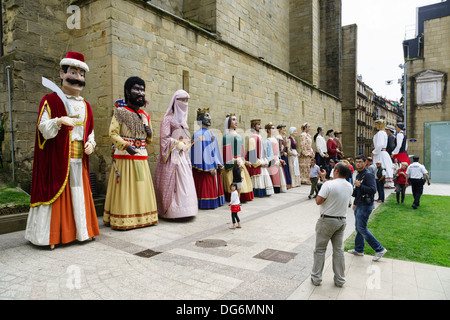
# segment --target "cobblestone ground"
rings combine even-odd
[[[161,219],[158,225],[127,231],[116,231],[104,226],[99,216],[100,234],[95,241],[78,242],[57,246],[53,252],[46,247],[37,247],[24,240],[24,231],[0,235],[0,299],[77,300],[141,299],[156,300],[256,300],[321,299],[367,299],[382,296],[381,291],[368,291],[365,284],[368,277],[367,268],[372,264],[370,256],[358,259],[346,253],[346,263],[348,267],[348,283],[342,288],[333,287],[332,271],[328,258],[322,287],[314,287],[310,285],[309,277],[312,265],[315,236],[314,231],[319,209],[314,200],[308,200],[309,186],[303,185],[288,192],[254,200],[242,205],[241,219],[242,229],[231,230],[231,216],[228,205],[212,210],[201,210],[195,218],[171,221]],[[442,284],[439,288],[427,288],[438,298],[449,299],[450,275],[447,268],[427,267],[432,280],[421,279],[422,283]],[[409,265],[386,259],[378,266],[399,270],[411,270]],[[347,214],[346,236],[354,232],[354,217],[350,208]],[[388,298],[403,297],[393,295],[392,289]],[[421,270],[425,267],[415,265],[416,269]],[[326,254],[332,254],[330,246]],[[360,282],[352,277],[358,275]],[[360,291],[352,290],[356,286]]]

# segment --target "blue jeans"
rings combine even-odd
[[[364,251],[365,240],[377,253],[385,249],[374,236],[370,232],[367,227],[367,223],[370,215],[373,209],[373,204],[371,205],[356,205],[354,212],[355,216],[355,228],[357,233],[355,239],[355,251],[363,253]]]

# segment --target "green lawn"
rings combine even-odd
[[[450,268],[450,196],[442,196],[422,195],[420,207],[416,210],[412,209],[413,197],[407,193],[404,204],[396,204],[395,193],[392,193],[371,215],[368,226],[369,231],[373,234],[388,251],[384,257],[402,260],[412,261],[442,266]],[[355,233],[349,237],[345,243],[345,250],[353,249]],[[366,242],[365,249],[365,254],[373,255],[374,251]]]
[[[14,213],[17,211],[26,210],[30,203],[30,196],[24,192],[11,186],[0,185],[0,214],[7,214]]]

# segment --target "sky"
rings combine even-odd
[[[358,35],[357,42],[357,73],[362,76],[362,81],[374,90],[377,95],[395,101],[399,101],[401,97],[400,86],[397,81],[402,78],[403,70],[398,67],[404,63],[402,44],[403,40],[415,38],[417,8],[428,5],[441,2],[441,0],[342,0],[342,25],[357,24]],[[384,84],[389,80],[394,80],[392,85]]]

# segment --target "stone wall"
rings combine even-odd
[[[183,18],[198,24],[200,26],[210,31],[215,33],[217,30],[217,15],[216,0],[185,0],[183,7],[183,15],[177,15]]]
[[[319,32],[317,24],[318,6],[318,0],[290,0],[291,8],[289,16],[290,28],[290,71],[294,74],[301,77],[313,85],[318,85],[317,68],[318,70],[318,54],[317,47],[313,43],[313,39],[319,35]]]
[[[183,12],[185,11],[186,2],[196,2],[196,0],[148,0],[149,3],[178,16],[183,16]],[[204,0],[197,0],[199,2]],[[211,0],[214,1],[216,0]]]
[[[342,131],[344,132],[342,136],[343,144],[344,154],[350,156],[357,155],[357,136],[356,132],[357,124],[357,102],[356,98],[357,92],[357,68],[357,25],[349,25],[342,28],[343,39],[342,60],[342,88],[346,88],[342,92]]]
[[[81,8],[81,25],[79,29],[68,30],[65,26],[68,15],[66,10],[69,3],[55,0],[52,8],[39,4],[32,9],[37,13],[33,17],[37,22],[45,12],[54,12],[44,23],[61,29],[57,32],[43,31],[38,43],[43,43],[45,36],[51,37],[41,49],[34,38],[27,53],[11,50],[0,60],[1,64],[16,61],[14,79],[16,88],[14,93],[15,123],[23,123],[28,125],[14,127],[27,147],[20,150],[20,161],[28,160],[29,166],[22,171],[30,176],[38,103],[47,90],[40,85],[40,77],[45,76],[59,83],[59,61],[69,49],[83,53],[91,70],[86,77],[87,84],[82,94],[93,107],[97,148],[91,159],[91,171],[97,175],[97,188],[100,193],[105,193],[111,166],[111,141],[107,136],[115,99],[123,98],[123,84],[129,76],[139,76],[146,81],[146,96],[150,103],[147,109],[151,116],[155,136],[152,144],[148,146],[150,168],[154,171],[159,151],[159,125],[174,92],[184,86],[191,96],[189,112],[190,132],[194,133],[197,108],[209,107],[213,118],[213,127],[218,135],[222,133],[226,113],[232,112],[238,115],[240,129],[249,131],[251,119],[261,118],[263,123],[285,124],[298,127],[306,121],[310,122],[313,133],[318,126],[340,130],[342,114],[340,100],[282,69],[277,64],[262,60],[246,50],[247,46],[239,47],[186,21],[142,1],[99,0],[95,1],[80,0],[73,3]],[[5,113],[5,94],[1,93],[1,112]],[[20,178],[20,184],[26,189],[30,178]],[[3,142],[3,151],[7,150],[7,144]],[[232,5],[232,1],[221,3]],[[21,19],[28,20],[24,14]]]
[[[0,58],[0,111],[0,118],[5,121],[5,132],[4,141],[0,144],[4,171],[12,173],[11,132],[9,112],[9,97],[6,66],[10,66],[12,126],[12,132],[14,139],[14,150],[15,180],[20,182],[26,190],[30,186],[36,122],[39,103],[43,95],[49,92],[41,84],[41,76],[44,76],[59,84],[59,68],[58,63],[68,48],[70,35],[66,27],[68,1],[50,0],[44,2],[38,1],[11,0],[3,2],[3,40],[4,56]],[[12,174],[8,177],[12,180]]]
[[[254,56],[263,58],[273,64],[285,70],[289,70],[289,35],[289,18],[290,4],[290,0],[242,0],[240,1],[232,0],[217,1],[217,35],[224,41],[244,50]]]
[[[417,141],[408,144],[408,154],[419,155],[421,159],[424,159],[424,122],[450,121],[450,105],[448,76],[450,73],[450,41],[450,16],[424,21],[424,58],[410,61],[407,62],[408,84],[407,123],[407,129],[408,138],[415,138]],[[442,103],[430,105],[418,105],[416,100],[417,86],[414,76],[427,70],[433,70],[445,73],[442,85]]]
[[[341,14],[342,6],[341,1],[320,0],[320,66],[319,87],[324,90],[340,98],[342,97],[342,68],[341,64],[342,54],[342,21]]]
[[[119,66],[119,72],[113,75],[113,91],[120,94],[112,99],[122,97],[122,86],[127,77],[136,74],[147,80],[147,95],[149,99],[153,127],[157,128],[175,91],[182,87],[183,74],[189,77],[189,92],[191,96],[189,118],[191,129],[194,125],[197,108],[209,107],[213,118],[213,127],[222,132],[226,113],[233,112],[239,116],[240,128],[249,130],[251,118],[261,118],[263,122],[284,123],[297,126],[306,121],[310,121],[313,127],[320,125],[338,127],[341,117],[340,104],[338,100],[279,69],[220,41],[211,35],[185,25],[171,17],[154,14],[150,8],[140,7],[146,18],[138,28],[134,27],[140,15],[134,16],[135,5],[131,2],[125,2],[119,6],[113,6],[110,13],[117,17],[112,24],[113,49],[112,54],[113,66]],[[125,34],[133,40],[136,52],[133,56],[120,40],[119,34]],[[155,165],[158,152],[158,145],[154,144],[151,148],[150,164]],[[141,32],[142,28],[154,30],[151,34]],[[155,141],[159,140],[159,130],[155,130]]]

